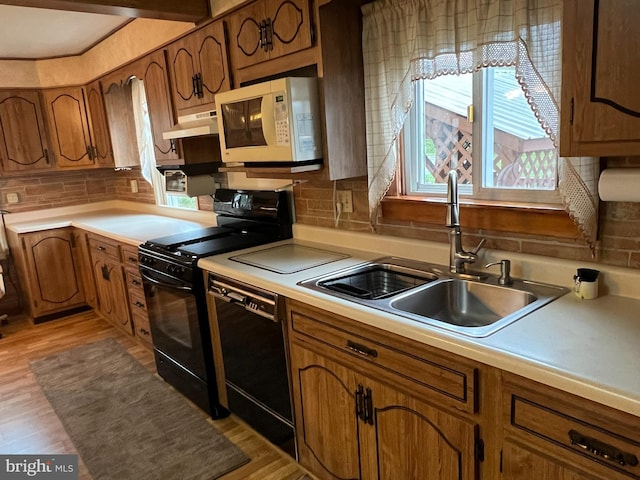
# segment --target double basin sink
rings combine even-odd
[[[442,266],[392,257],[385,257],[375,261],[304,281],[300,285],[360,304],[402,316],[420,322],[475,337],[485,337],[517,320],[568,292],[566,288],[513,278],[510,285],[499,285],[498,276],[484,273],[454,274]]]

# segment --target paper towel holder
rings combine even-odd
[[[610,168],[602,170],[598,182],[598,192],[600,200],[604,201],[627,202],[640,202],[640,168],[626,167],[620,168]]]

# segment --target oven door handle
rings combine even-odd
[[[147,281],[153,284],[164,287],[184,291],[193,291],[192,287],[166,282],[161,281],[151,276],[140,268],[140,273],[142,278]]]

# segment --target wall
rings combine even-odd
[[[125,63],[154,50],[159,46],[181,35],[193,27],[194,23],[144,19],[137,19],[125,26],[80,56],[73,56],[53,59],[32,61],[12,60],[0,60],[0,88],[35,88],[84,84]]]
[[[497,232],[464,229],[464,241],[466,249],[475,246],[482,237],[486,238],[485,248],[589,262],[636,269],[640,268],[640,205],[636,203],[608,202],[600,202],[600,215],[599,226],[600,249],[596,258],[592,259],[590,251],[583,242],[553,238],[542,234],[514,235]],[[332,198],[333,190],[333,181],[313,181],[298,185],[294,189],[296,218],[299,223],[335,228]],[[338,181],[336,185],[338,190],[353,190],[354,213],[341,215],[338,228],[357,231],[372,231],[368,218],[367,179],[363,177],[358,179]],[[422,239],[441,242],[448,242],[448,230],[442,225],[429,225],[410,222],[391,222],[381,219],[375,230],[379,233],[394,236]],[[603,167],[640,166],[640,157],[603,158]]]

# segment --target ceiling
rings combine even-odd
[[[7,5],[0,4],[0,59],[40,59],[81,54],[115,30],[131,20],[127,17],[108,15]]]

